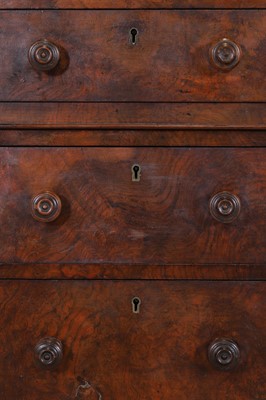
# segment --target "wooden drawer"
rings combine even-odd
[[[2,398],[30,400],[34,396],[41,400],[93,399],[124,400],[156,400],[171,400],[175,398],[182,400],[225,400],[264,400],[266,395],[265,376],[266,360],[265,283],[253,282],[248,283],[226,282],[169,282],[111,281],[107,282],[69,281],[48,282],[34,281],[2,281],[0,285],[1,325],[6,328],[1,330],[0,384]],[[137,296],[141,302],[139,313],[133,313],[132,300]],[[47,337],[57,338],[60,342],[49,341],[49,349]]]
[[[50,11],[52,10],[28,11],[0,11],[0,35],[1,65],[0,69],[1,101],[54,101],[107,102],[111,101],[124,102],[191,102],[195,101],[208,102],[261,102],[265,100],[266,85],[265,74],[265,54],[266,12],[262,10],[132,10]],[[33,43],[45,39],[57,46],[51,48],[47,43],[39,44],[32,48]],[[131,28],[137,31],[136,44],[132,44]],[[60,57],[60,61],[53,70],[39,72],[44,68],[52,68]],[[28,59],[28,52],[31,47],[30,56],[33,68]]]
[[[265,149],[261,148],[103,148],[1,148],[0,193],[1,263],[34,263],[38,262],[63,263],[91,263],[106,262],[119,263],[167,264],[190,263],[198,264],[219,263],[266,263],[266,205],[262,200],[266,195],[266,164]],[[136,182],[132,169],[135,165],[141,168],[140,180]]]

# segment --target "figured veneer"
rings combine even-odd
[[[104,132],[95,132],[102,135],[102,140],[98,145],[106,145],[104,136],[112,130],[134,130],[136,136],[140,130],[154,131],[148,133],[151,138],[159,134],[160,141],[164,141],[164,135],[159,130],[215,130],[215,137],[219,135],[219,130],[228,130],[228,141],[233,145],[234,138],[239,130],[257,130],[266,131],[266,104],[262,103],[207,103],[119,103],[39,103],[0,103],[0,129],[45,129],[50,131],[46,133],[47,139],[47,145],[49,145],[49,136],[52,129],[77,130],[83,129],[98,130],[104,130]],[[127,141],[133,136],[128,131],[125,146],[132,144]],[[198,132],[194,132],[188,136],[192,142]],[[0,140],[3,135],[9,135],[4,131],[0,131]],[[148,144],[157,146],[157,139]],[[147,133],[141,135],[144,142]],[[75,132],[74,138],[79,136],[79,132]],[[140,146],[143,141],[139,140]],[[251,135],[250,140],[253,145]]]
[[[74,399],[77,393],[91,400],[98,400],[97,392],[106,400],[126,400],[140,399],[169,400],[175,399],[218,400],[247,400],[264,398],[266,392],[265,379],[266,357],[265,282],[241,282],[123,281],[41,281],[0,281],[0,325],[6,329],[1,329],[0,386],[6,398],[18,399],[17,394],[25,400],[31,400],[33,395],[40,400],[65,400]],[[55,368],[41,364],[34,353],[36,343],[48,335],[60,339],[64,348],[64,356]],[[237,365],[231,370],[221,370],[209,360],[211,348],[218,357],[237,358]],[[132,311],[132,299],[137,296],[142,300],[139,314]],[[241,354],[238,359],[236,344]]]
[[[210,148],[93,148],[4,148],[0,149],[1,165],[0,171],[1,177],[0,184],[1,259],[1,263],[81,263],[150,264],[188,264],[265,263],[266,241],[266,204],[260,199],[266,196],[266,184],[265,177],[266,161],[264,149]],[[46,224],[35,221],[31,216],[32,198],[47,188],[58,195],[62,203],[61,215],[54,221]],[[217,222],[210,209],[210,201],[214,196],[224,192],[234,195],[231,215],[220,215],[230,223]],[[135,163],[141,167],[141,181],[132,181],[132,167]],[[228,197],[223,194],[217,205],[223,209]],[[241,213],[238,207],[241,201]]]
[[[10,129],[0,131],[0,145],[5,146],[49,146],[54,147],[75,146],[90,146],[141,147],[180,146],[215,147],[219,146],[228,147],[236,146],[243,147],[255,147],[266,146],[266,131],[254,130],[218,130],[211,129],[207,130],[200,129],[196,130],[183,129],[177,130],[172,129],[170,130],[142,130],[144,129],[134,130],[130,129],[126,130],[115,129],[105,130],[94,129],[86,130],[85,129],[75,130],[63,129],[65,130],[46,129],[14,130]]]
[[[18,264],[1,264],[0,269],[0,279],[32,279],[45,280],[49,279],[72,280],[110,280],[114,279],[119,280],[134,280],[134,279],[146,281],[153,280],[202,280],[214,280],[218,281],[229,280],[245,281],[254,280],[266,281],[266,265],[260,264],[201,264],[200,259],[197,264],[175,264],[170,265],[142,264],[132,264],[110,263],[106,264],[102,263],[87,264],[83,263],[75,264],[66,263],[54,264],[50,263]]]
[[[0,344],[0,392],[2,400],[82,400],[265,400],[266,338],[265,302],[266,268],[266,162],[265,151],[266,139],[265,67],[266,63],[266,0],[45,0],[2,0],[0,6],[0,227]]]
[[[0,47],[2,60],[0,68],[0,101],[28,101],[131,102],[261,102],[265,101],[266,83],[265,77],[266,51],[265,39],[266,29],[266,10],[192,10],[188,11],[142,10],[46,11],[42,11],[0,11],[0,22],[1,38]],[[29,47],[41,37],[63,50],[68,55],[60,58],[60,73],[56,71],[49,73],[34,70],[28,60],[27,54]],[[44,67],[53,66],[58,60],[58,53],[54,54],[50,44],[41,45],[53,59]],[[224,38],[231,40],[219,45],[214,52],[215,61],[220,63],[222,70],[217,68],[211,58],[210,51]],[[137,41],[135,45],[130,44],[129,33],[132,27],[138,30]],[[40,70],[40,62],[35,63],[37,49],[34,47],[29,57]],[[242,54],[240,63],[236,65],[239,60],[238,47]],[[224,73],[224,66],[234,68]],[[225,53],[230,54],[229,61],[225,59]]]

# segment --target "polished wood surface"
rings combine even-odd
[[[202,129],[207,130],[211,129],[220,130],[257,130],[266,131],[266,103],[170,103],[54,103],[10,103],[0,103],[0,129],[7,129],[103,129],[107,130],[120,129],[128,130],[132,129],[137,130],[150,129],[155,130],[170,129],[175,130]],[[3,133],[0,130],[0,138]]]
[[[26,400],[36,396],[41,400],[64,400],[77,398],[123,400],[141,399],[170,400],[177,398],[181,400],[193,399],[200,400],[224,399],[239,400],[263,399],[265,392],[266,343],[265,308],[265,282],[143,282],[139,281],[123,282],[74,282],[6,281],[0,283],[1,325],[6,327],[1,332],[0,384],[2,392],[7,398],[18,399],[17,395]],[[219,338],[232,339],[240,349],[240,360],[236,368],[230,371],[218,371],[208,359],[208,347]],[[46,336],[54,337],[62,341],[63,355],[59,365],[53,368],[40,365],[34,353],[36,345]],[[132,299],[137,296],[141,301],[139,313],[132,313]]]
[[[230,3],[220,0],[139,0],[64,0],[2,0],[0,4],[0,9],[60,9],[91,9],[136,9],[140,8],[151,9],[163,8],[164,9],[176,9],[211,8],[238,8],[250,9],[257,8],[266,8],[266,0],[230,0]]]
[[[260,102],[265,100],[266,84],[265,75],[266,53],[265,37],[266,29],[266,10],[182,11],[172,10],[96,11],[0,11],[0,20],[1,40],[0,45],[2,60],[0,71],[0,101],[80,101],[99,102],[103,101],[130,102]],[[28,59],[27,54],[33,43],[45,39],[52,43],[60,52],[60,60],[56,69],[49,73],[35,71]],[[238,65],[233,69],[226,72],[213,65],[211,51],[224,38],[230,39],[240,48],[242,55]],[[130,30],[133,26],[138,30],[138,39],[136,45],[130,44]]]
[[[213,280],[222,281],[235,280],[240,281],[257,280],[266,281],[266,265],[260,264],[204,264],[194,265],[188,264],[184,265],[180,264],[172,265],[122,264],[106,264],[102,263],[98,264],[87,264],[83,263],[75,264],[56,264],[48,263],[42,264],[38,263],[32,264],[2,264],[0,266],[0,279],[10,279],[47,280],[51,279],[70,280],[132,280],[136,279],[145,281],[154,280]]]
[[[81,146],[97,146],[134,147],[138,146],[142,147],[179,146],[205,147],[203,146],[214,147],[218,146],[229,147],[266,147],[266,131],[250,130],[232,130],[228,129],[224,130],[188,130],[150,130],[118,130],[100,130],[96,129],[84,130],[70,130],[66,129],[56,130],[44,130],[40,129],[36,130],[13,130],[9,129],[0,131],[0,146],[59,146],[70,146],[74,147]]]
[[[0,153],[1,159],[0,201],[1,207],[1,263],[67,262],[104,263],[177,264],[240,263],[244,264],[265,263],[266,235],[265,227],[266,205],[261,199],[266,196],[265,175],[266,161],[264,148],[239,149],[235,148],[99,148],[2,148]],[[62,211],[56,221],[46,224],[37,221],[31,216],[32,198],[45,191],[55,192],[62,202]],[[242,207],[237,218],[228,224],[218,221],[211,215],[210,202],[215,194],[226,191],[238,197]],[[132,182],[132,167],[135,163],[141,167],[141,182]]]
[[[0,369],[0,397],[4,400],[174,400],[266,400],[266,298],[266,156],[266,69],[266,0],[2,0],[0,6],[0,245],[0,336],[1,346]]]

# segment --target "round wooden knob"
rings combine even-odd
[[[210,201],[210,210],[211,214],[214,218],[220,222],[227,223],[231,222],[237,218],[240,212],[241,208],[241,204],[239,199],[236,195],[226,192],[221,192],[214,195]]]
[[[212,49],[211,54],[212,60],[217,67],[224,70],[229,70],[233,68],[239,63],[241,56],[241,50],[239,46],[235,43],[230,40],[226,39],[223,39],[215,45]]]
[[[29,60],[33,68],[39,71],[50,71],[54,69],[58,65],[60,58],[60,53],[58,47],[54,44],[44,39],[33,43],[29,50]]]
[[[238,346],[233,340],[227,339],[217,339],[211,343],[208,350],[208,354],[210,362],[217,368],[221,370],[231,370],[235,368],[239,364],[240,356],[240,351]]]
[[[32,203],[32,215],[36,220],[44,222],[51,222],[58,218],[59,214],[60,216],[62,206],[60,198],[55,194],[48,191],[43,193],[39,194],[33,198]]]
[[[45,366],[53,366],[59,363],[63,356],[63,347],[61,341],[55,338],[51,337],[46,337],[48,338],[44,338],[36,345],[35,349],[35,353],[36,357],[41,364]]]

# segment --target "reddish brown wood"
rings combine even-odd
[[[63,9],[67,8],[76,9],[121,9],[119,8],[133,9],[144,8],[149,9],[164,8],[162,9],[195,8],[243,8],[247,9],[258,8],[266,8],[266,0],[230,0],[230,3],[220,0],[140,0],[64,0],[1,0],[0,9],[7,9],[11,8],[24,9]]]
[[[183,265],[168,265],[118,264],[83,264],[39,264],[0,264],[0,279],[39,279],[37,280],[57,279],[67,280],[71,279],[84,280],[88,279],[93,280],[108,280],[112,279],[127,280],[137,279],[146,280],[193,280],[236,280],[240,281],[255,280],[266,280],[266,265],[252,264],[247,265],[239,264],[231,265],[233,264]]]
[[[265,54],[266,0],[260,0],[122,0],[3,0],[0,5],[0,34],[1,38],[0,93],[0,327],[0,394],[3,399],[68,400],[72,399],[101,400],[265,400],[266,334],[265,312],[266,258],[266,178]]]
[[[32,263],[41,262],[60,263],[71,262],[98,263],[105,262],[118,263],[164,264],[252,263],[265,263],[266,235],[265,229],[266,205],[262,200],[266,195],[266,183],[264,176],[266,165],[265,150],[261,148],[254,149],[184,148],[95,148],[2,148],[0,153],[1,161],[0,197],[1,211],[1,262],[7,263],[18,262]],[[31,215],[31,198],[44,190],[55,192],[62,199],[62,213],[54,223],[46,224],[35,221]],[[241,211],[237,219],[229,224],[224,224],[215,220],[209,211],[209,202],[214,195],[224,191],[235,194],[241,201]],[[135,163],[141,166],[141,182],[132,182],[132,167]]]
[[[265,75],[266,53],[265,42],[266,10],[184,11],[145,11],[141,10],[131,11],[96,11],[0,11],[1,45],[0,101],[84,101],[185,102],[261,102],[265,101],[266,84]],[[28,60],[27,53],[33,42],[44,38],[59,46],[63,55],[60,61],[60,69],[48,74],[34,71]],[[239,65],[227,73],[216,68],[211,61],[210,51],[216,43],[226,37],[235,42],[243,53]],[[139,30],[138,42],[134,47],[129,40],[129,31],[133,26]]]
[[[16,399],[18,392],[24,400],[32,399],[33,394],[41,400],[65,400],[77,398],[99,399],[120,400],[132,400],[139,399],[170,400],[174,399],[223,400],[228,397],[233,400],[263,399],[265,395],[266,342],[265,307],[265,283],[207,282],[77,282],[4,281],[0,285],[0,300],[1,306],[0,321],[2,328],[0,334],[1,343],[0,374],[1,393],[7,398]],[[217,371],[208,360],[208,347],[215,339],[223,337],[234,341],[238,344],[241,354],[239,365],[232,371]],[[60,364],[53,370],[43,368],[35,359],[34,349],[37,342],[47,335],[61,339],[64,350],[64,356]],[[141,299],[140,314],[133,314],[131,301],[136,295]]]
[[[258,147],[262,146],[266,147],[266,131],[244,130],[240,131],[224,130],[92,130],[52,130],[4,130],[0,131],[0,146],[60,146],[112,146],[121,147],[125,146],[129,147],[136,146],[151,146],[155,147],[166,146],[231,146],[247,147],[252,146]]]
[[[228,103],[224,104],[214,103],[173,104],[161,103],[91,103],[0,103],[0,128],[5,129],[103,129],[112,130],[116,129],[125,130],[131,129],[140,130],[148,129],[157,130],[197,129],[262,130],[266,131],[266,103],[254,104],[236,104]]]

